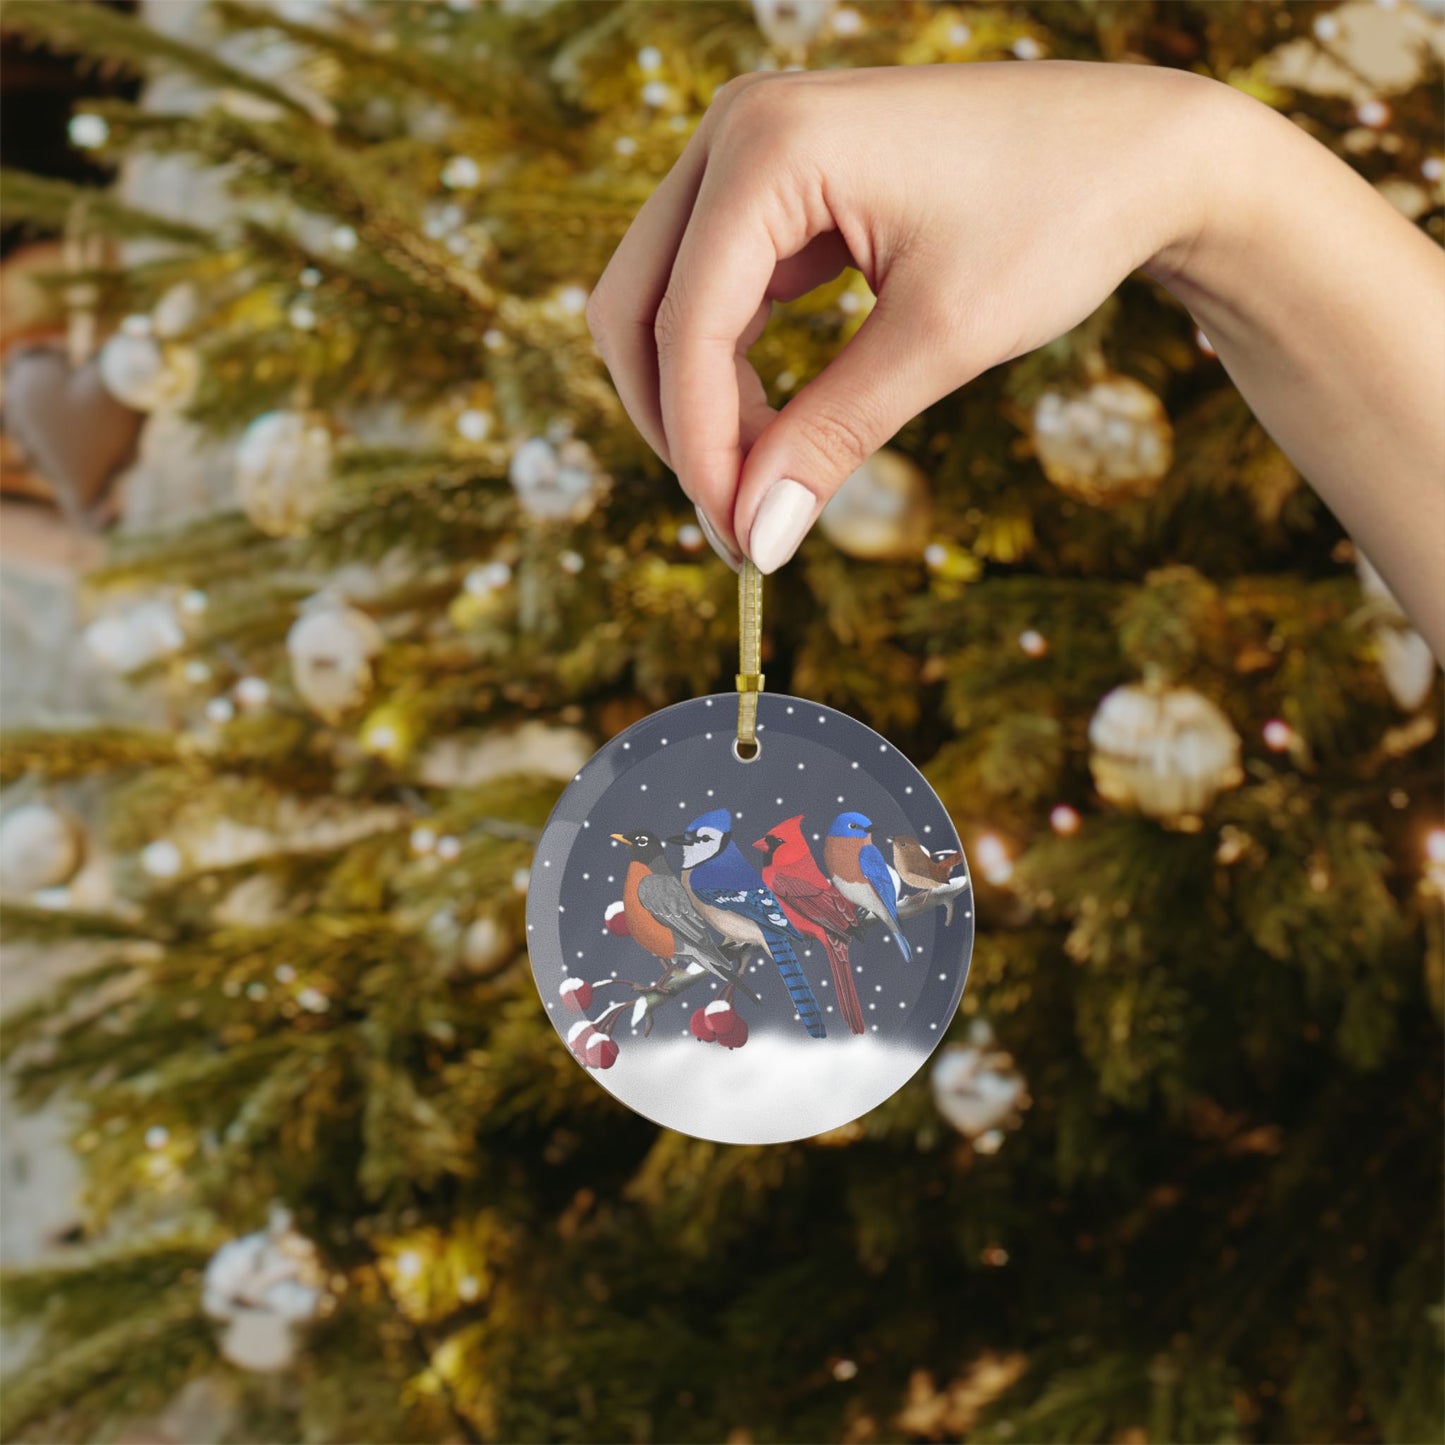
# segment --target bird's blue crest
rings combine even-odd
[[[732,816],[727,808],[717,808],[700,815],[688,824],[688,832],[695,832],[703,828],[712,828],[724,833],[732,832]]]
[[[834,820],[827,836],[832,837],[856,837],[872,828],[872,822],[866,815],[855,811],[840,813]]]

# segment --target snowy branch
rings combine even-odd
[[[914,893],[900,900],[897,911],[901,920],[914,917],[929,909],[943,907],[945,915],[945,925],[952,924],[954,903],[960,895],[969,889],[970,879],[965,875],[925,892]],[[879,921],[870,916],[867,920],[868,925]]]
[[[645,1019],[644,1035],[650,1035],[654,1012],[668,1001],[681,995],[697,984],[716,977],[705,970],[695,967],[671,969],[653,983],[644,985],[628,980],[611,978],[600,981],[593,986],[595,990],[616,986],[633,989],[635,998],[611,1005],[596,1021],[596,1027],[609,1035],[615,1030],[622,1015],[630,1011],[630,1026],[635,1027]],[[757,1000],[757,995],[742,982],[741,975],[745,960],[741,960],[729,983],[729,988],[741,988]]]
[[[610,1004],[592,1023],[597,1032],[610,1038],[626,1017],[629,1028],[644,1027],[644,1036],[650,1036],[654,1015],[662,1005],[686,992],[699,983],[717,977],[698,965],[687,968],[672,968],[647,985],[623,978],[607,978],[591,984],[591,990],[597,992],[609,988],[630,989],[634,996]],[[955,900],[970,887],[966,875],[928,891],[912,893],[899,901],[898,910],[900,920],[916,917],[932,908],[944,908],[946,925],[952,923]],[[759,998],[742,979],[743,969],[754,950],[749,946],[739,958],[722,997],[730,1001],[734,989],[742,989],[757,1003]],[[857,926],[856,932],[882,924],[874,915],[863,914]]]

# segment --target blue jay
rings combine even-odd
[[[721,808],[704,813],[690,823],[684,833],[668,841],[683,846],[682,878],[704,919],[729,941],[764,946],[776,965],[804,1027],[813,1038],[827,1037],[819,1004],[794,952],[792,940],[801,937],[789,922],[776,899],[733,841],[731,811]]]
[[[644,830],[630,834],[614,833],[611,838],[633,849],[624,882],[624,913],[632,939],[669,968],[698,966],[724,983],[740,988],[758,1003],[758,995],[746,986],[719,948],[682,882],[675,876],[665,858],[663,841]]]
[[[835,886],[845,897],[883,922],[889,929],[905,961],[911,961],[911,948],[901,929],[897,908],[897,888],[884,857],[871,840],[872,822],[864,815],[856,811],[840,813],[835,819],[824,841],[825,864]]]

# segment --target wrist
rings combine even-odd
[[[1168,190],[1167,211],[1156,248],[1140,269],[1181,298],[1190,309],[1216,289],[1216,279],[1227,274],[1227,258],[1239,246],[1242,232],[1248,230],[1270,183],[1259,185],[1260,176],[1272,174],[1272,148],[1277,124],[1289,125],[1261,104],[1224,83],[1186,72],[1173,72],[1179,87],[1175,109],[1176,125],[1169,127],[1172,160],[1170,168],[1179,185]]]

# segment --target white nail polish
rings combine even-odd
[[[741,569],[741,557],[725,543],[701,508],[695,507],[698,523],[705,537],[716,554],[725,561],[730,568],[736,572]]]
[[[752,525],[749,537],[749,552],[760,573],[770,574],[788,560],[797,549],[812,524],[819,507],[814,493],[796,480],[784,478],[774,483],[765,494]]]

